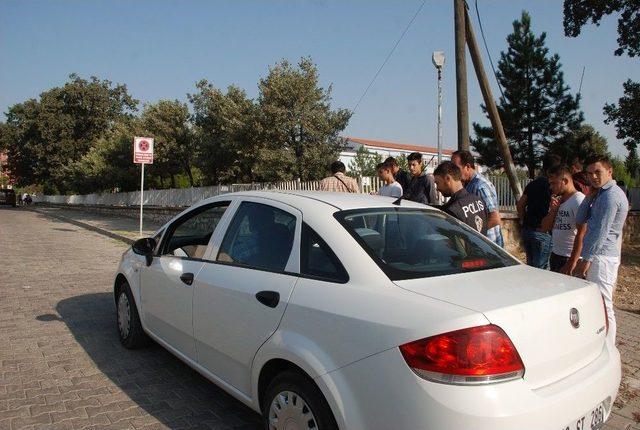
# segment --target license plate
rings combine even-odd
[[[562,428],[562,430],[594,430],[601,429],[604,425],[605,411],[603,403],[600,403],[599,405],[586,414],[578,418],[573,422],[569,424]]]

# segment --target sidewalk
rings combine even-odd
[[[618,330],[617,346],[620,351],[623,371],[623,377],[618,397],[614,405],[612,414],[602,430],[640,430],[640,311],[635,308],[625,306],[626,310],[616,308],[616,315]],[[85,211],[66,209],[54,207],[45,207],[31,206],[30,210],[85,228],[127,243],[131,243],[139,237],[139,220],[120,216],[109,216]],[[629,255],[623,255],[623,263],[621,271],[637,269],[635,259],[639,257],[634,252],[631,261]],[[143,237],[150,236],[161,226],[145,222],[143,233]]]
[[[107,215],[74,209],[66,209],[55,207],[31,206],[29,210],[79,226],[127,243],[132,243],[141,237],[148,237],[152,236],[161,225],[151,223],[145,220],[143,227],[142,236],[139,233],[139,220],[126,217],[107,216]]]

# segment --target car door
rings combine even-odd
[[[162,241],[150,266],[141,266],[141,296],[143,315],[145,326],[151,333],[192,360],[196,359],[195,346],[193,336],[193,299],[194,283],[204,263],[203,257],[215,230],[231,201],[223,201],[194,208],[176,220],[167,228]]]
[[[198,277],[198,285],[194,292],[194,331],[199,363],[216,376],[246,394],[250,394],[250,371],[252,361],[259,347],[272,335],[279,325],[287,303],[298,277],[299,267],[299,249],[302,214],[290,206],[266,199],[246,198],[238,206],[219,246],[214,245],[212,250],[216,261],[205,263]]]

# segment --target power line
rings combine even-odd
[[[583,81],[583,80],[585,72],[586,66],[583,66],[583,68],[580,80],[579,88],[578,92],[578,96],[582,95],[581,94],[581,92]]]
[[[406,27],[381,65],[364,91],[351,111],[353,115],[361,102],[364,98],[382,70],[409,29],[426,3],[426,0],[424,0],[409,22]]]
[[[503,90],[499,81],[497,75],[494,65],[486,40],[480,15],[478,7],[478,0],[475,0],[475,8],[478,21],[481,34],[483,41],[490,63],[498,87],[503,99],[505,98]]]

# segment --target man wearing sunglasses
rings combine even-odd
[[[616,325],[613,306],[613,293],[615,288],[620,262],[622,239],[622,232],[629,208],[626,196],[612,177],[612,164],[607,156],[596,156],[589,159],[585,164],[588,177],[593,189],[593,193],[591,197],[584,200],[582,204],[587,206],[581,208],[586,214],[587,231],[584,237],[581,259],[574,273],[598,285],[605,301],[609,323],[609,330],[613,332],[613,340],[616,334]]]

